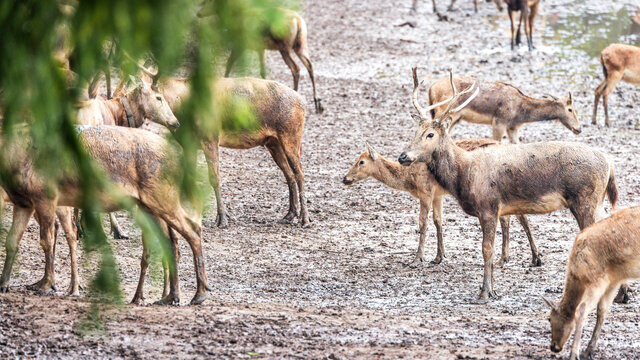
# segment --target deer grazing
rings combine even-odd
[[[298,93],[283,85],[274,81],[251,78],[223,78],[217,80],[214,86],[218,97],[233,96],[246,100],[246,104],[251,104],[259,126],[255,131],[236,132],[227,134],[221,128],[217,134],[203,134],[203,149],[209,168],[210,179],[216,197],[217,207],[217,226],[222,227],[228,226],[228,217],[220,194],[219,173],[219,146],[236,149],[248,149],[259,146],[265,146],[284,175],[289,189],[289,210],[281,222],[292,223],[297,217],[302,226],[310,225],[306,204],[304,173],[301,163],[302,145],[306,110],[304,101]],[[172,110],[176,111],[189,94],[190,90],[188,80],[181,78],[169,78],[158,81],[158,89],[163,94]]]
[[[164,138],[147,131],[114,126],[79,126],[76,131],[87,152],[101,167],[118,189],[157,219],[163,221],[185,238],[192,249],[198,290],[190,303],[199,304],[205,300],[208,288],[201,245],[201,233],[200,218],[182,204],[178,187],[180,181],[178,150],[170,145]],[[34,212],[41,226],[40,237],[45,256],[45,273],[42,279],[34,285],[41,293],[50,293],[55,283],[54,272],[54,217],[57,206],[79,207],[80,203],[80,184],[77,173],[71,170],[67,171],[54,183],[48,182],[38,174],[27,151],[30,145],[26,140],[8,143],[0,159],[2,167],[8,170],[3,179],[3,186],[14,205],[14,219],[6,242],[7,254],[0,282],[0,289],[7,291],[11,270],[20,241],[29,219]],[[179,286],[175,262],[169,268],[169,290],[158,303],[163,304],[179,303]],[[143,252],[140,279],[133,302],[139,302],[142,298],[142,286],[149,259],[147,236],[143,234]],[[106,212],[119,209],[119,202],[104,192],[100,197],[102,207]],[[9,174],[23,174],[8,179]]]
[[[581,126],[576,114],[571,91],[568,98],[557,98],[549,95],[550,99],[536,99],[525,95],[518,89],[513,86],[499,82],[479,81],[472,77],[455,76],[453,80],[457,88],[466,88],[475,83],[479,86],[479,93],[467,106],[456,113],[450,115],[452,119],[450,129],[461,120],[474,123],[492,125],[493,140],[501,141],[506,131],[511,143],[519,143],[518,132],[519,128],[526,123],[557,120],[575,134],[580,134]],[[428,89],[428,96],[430,104],[437,103],[451,97],[452,93],[449,78],[443,78],[434,82]],[[446,108],[446,103],[431,109],[432,119],[439,117]],[[467,97],[463,96],[460,101],[466,101]]]
[[[448,192],[439,185],[424,164],[414,164],[406,168],[397,162],[386,159],[367,144],[367,151],[363,152],[343,180],[344,185],[351,185],[372,177],[390,187],[399,190],[407,192],[420,201],[419,230],[419,246],[414,258],[409,267],[416,267],[424,261],[424,250],[428,216],[431,206],[433,210],[433,220],[436,228],[437,244],[437,254],[432,263],[440,264],[444,256],[444,250],[442,228],[442,199]],[[502,256],[497,265],[501,266],[509,261],[509,217],[500,217],[503,240]],[[533,266],[541,266],[541,260],[529,228],[527,218],[523,215],[517,215],[518,219],[525,230],[531,247],[533,258],[532,262]],[[487,146],[496,145],[495,141],[484,139],[457,140],[455,144],[465,150],[470,151]]]
[[[524,27],[529,51],[532,51],[534,47],[532,39],[534,18],[537,14],[540,0],[504,0],[506,3],[511,26],[511,48],[513,51],[516,45],[520,45],[521,41],[520,29],[524,20]],[[519,11],[520,13],[520,19],[518,24],[517,31],[514,24],[513,13]]]
[[[279,51],[284,61],[291,71],[293,78],[293,89],[298,92],[298,86],[300,75],[300,69],[293,59],[294,52],[306,68],[309,74],[312,85],[314,102],[316,113],[322,113],[324,109],[321,103],[321,99],[317,95],[313,64],[310,59],[307,36],[307,26],[305,20],[297,13],[291,10],[280,8],[276,8],[282,18],[284,23],[284,27],[274,31],[273,27],[268,25],[261,10],[255,9],[253,17],[264,24],[262,33],[264,37],[262,42],[254,49],[258,54],[260,65],[260,72],[262,79],[266,78],[266,50],[274,50]],[[232,49],[226,65],[225,73],[225,77],[228,77],[234,64],[242,53],[235,49]],[[205,17],[213,15],[213,8],[205,4],[198,13],[198,16]]]
[[[618,290],[619,286],[629,280],[640,278],[640,207],[632,207],[617,212],[608,218],[600,221],[584,229],[576,238],[568,262],[563,296],[559,303],[543,298],[551,310],[549,319],[551,327],[551,340],[550,349],[557,353],[562,351],[573,331],[573,342],[569,359],[590,359],[596,346],[605,318]],[[592,336],[584,353],[580,354],[580,343],[585,319],[597,305],[597,318]]]
[[[596,89],[595,92],[594,107],[592,120],[592,124],[596,124],[597,109],[600,98],[602,96],[605,115],[605,126],[610,127],[610,122],[608,112],[608,97],[620,80],[633,84],[640,84],[640,47],[622,44],[612,44],[606,48],[601,52],[600,59],[604,75],[604,79]]]
[[[484,278],[479,299],[485,299],[495,296],[493,284],[493,257],[496,226],[499,217],[515,214],[542,214],[569,207],[581,230],[605,216],[603,202],[606,195],[614,208],[618,193],[612,162],[602,153],[585,144],[565,142],[550,142],[531,144],[513,144],[487,147],[468,152],[457,146],[450,137],[448,131],[452,116],[470,103],[480,89],[474,84],[459,93],[451,74],[449,79],[454,95],[437,105],[448,103],[447,108],[432,121],[417,100],[419,85],[415,67],[413,73],[414,84],[413,103],[419,115],[411,115],[420,124],[414,138],[397,160],[407,166],[416,162],[425,163],[439,185],[453,195],[467,214],[478,217],[483,233],[482,247],[484,262]],[[454,108],[460,98],[472,90],[473,94],[463,103]]]

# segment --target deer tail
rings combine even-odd
[[[302,52],[308,52],[307,47],[306,38],[307,40],[307,27],[305,21],[301,17],[297,16],[295,18],[297,30],[295,39],[293,49],[296,54],[300,54]]]
[[[600,56],[600,61],[602,66],[603,72],[605,79],[608,77],[608,73],[607,69],[605,65],[604,56],[602,53]]]
[[[618,199],[618,195],[617,182],[614,174],[614,170],[611,166],[609,178],[606,190],[608,199],[611,204],[612,208],[612,211],[615,211],[616,204]]]

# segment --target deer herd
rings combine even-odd
[[[515,215],[528,237],[532,255],[531,266],[543,265],[526,214],[545,214],[565,208],[571,211],[580,229],[569,256],[563,297],[559,303],[543,298],[551,309],[552,351],[560,353],[573,331],[574,337],[570,358],[578,358],[581,334],[587,314],[597,305],[597,322],[585,354],[590,355],[595,347],[608,309],[614,300],[629,301],[627,281],[640,278],[640,206],[614,212],[619,193],[613,163],[607,155],[583,143],[558,141],[521,145],[517,130],[526,123],[557,120],[576,135],[582,133],[571,92],[565,97],[532,98],[510,84],[451,74],[432,83],[428,90],[428,105],[423,107],[419,98],[420,82],[417,68],[413,68],[413,91],[411,99],[417,114],[411,114],[417,125],[413,139],[395,161],[383,157],[369,144],[342,180],[348,186],[371,177],[397,190],[405,191],[420,201],[418,247],[410,267],[424,263],[428,216],[431,209],[436,230],[437,254],[431,263],[440,264],[445,258],[442,224],[442,204],[445,194],[454,197],[464,212],[479,219],[484,270],[479,299],[495,298],[494,267],[508,263],[510,215]],[[88,99],[77,104],[77,136],[89,154],[122,192],[151,215],[170,239],[173,256],[165,270],[164,293],[158,304],[180,304],[180,294],[176,262],[180,260],[175,233],[181,234],[192,250],[197,286],[191,304],[204,302],[209,288],[202,249],[201,215],[180,197],[179,147],[162,136],[167,131],[147,131],[151,122],[172,130],[181,125],[174,114],[190,93],[188,78],[160,78],[152,66],[139,64],[140,73],[130,82],[121,81],[112,95],[108,89],[106,98],[98,96],[95,81],[88,89]],[[240,97],[252,106],[259,128],[227,134],[220,129],[202,135],[202,145],[216,199],[218,227],[230,226],[220,192],[219,146],[240,150],[264,146],[285,176],[290,204],[281,222],[310,226],[301,158],[306,109],[305,101],[298,93],[299,69],[291,57],[295,52],[310,74],[316,113],[324,110],[317,95],[315,78],[307,43],[307,28],[303,17],[283,9],[289,30],[281,37],[265,32],[264,45],[258,48],[261,76],[265,78],[265,49],[278,50],[294,76],[293,89],[274,81],[251,78],[220,78],[212,86],[218,94]],[[81,183],[76,173],[64,174],[52,187],[37,172],[27,150],[32,144],[25,138],[9,144],[0,160],[3,170],[21,175],[2,185],[5,192],[1,200],[13,203],[13,220],[5,242],[6,256],[0,282],[0,292],[7,292],[19,244],[32,215],[40,225],[40,241],[45,257],[45,274],[32,288],[45,295],[55,290],[55,258],[56,216],[65,233],[71,255],[70,295],[79,295],[80,285],[77,266],[77,232],[73,209],[80,207]],[[620,80],[640,85],[640,48],[616,43],[603,50],[600,57],[605,80],[596,88],[592,122],[596,124],[598,102],[603,98],[606,126],[610,126],[607,98]],[[520,25],[515,29],[512,12],[520,10],[530,51],[533,47],[532,31],[539,0],[506,0],[512,31],[511,47],[520,43]],[[493,139],[451,140],[451,129],[462,120],[492,126]],[[143,252],[139,282],[132,303],[140,304],[144,297],[144,280],[150,257],[146,235],[142,235]],[[119,205],[108,192],[100,195],[101,207],[106,211],[119,210]],[[495,263],[494,239],[498,222],[502,230],[502,255]],[[109,214],[114,238],[127,237],[114,216]],[[232,51],[224,75],[228,76],[239,54]],[[608,219],[604,208],[606,198],[614,213]],[[197,15],[206,16],[211,14],[205,7]],[[505,132],[511,144],[501,143]],[[502,10],[502,0],[493,1]]]

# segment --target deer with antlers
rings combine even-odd
[[[436,118],[431,120],[417,99],[419,83],[415,67],[413,71],[414,89],[412,99],[418,115],[411,115],[420,124],[412,141],[398,159],[401,164],[408,166],[416,162],[424,163],[440,185],[456,198],[465,212],[479,219],[483,234],[482,249],[484,261],[484,276],[480,298],[485,299],[495,296],[493,281],[494,238],[498,219],[502,216],[528,214],[544,214],[568,207],[577,221],[579,228],[583,229],[605,215],[603,202],[606,195],[614,208],[618,194],[613,164],[604,154],[584,144],[565,142],[550,142],[531,144],[513,144],[487,147],[468,152],[457,146],[450,137],[448,131],[452,115],[461,110],[470,103],[480,90],[474,83],[463,91],[458,91],[451,73],[450,79],[453,95],[437,105],[447,104],[447,108]],[[463,95],[474,92],[466,101],[454,108]]]
[[[576,238],[568,262],[563,295],[559,304],[542,297],[551,310],[549,320],[551,327],[551,339],[550,350],[560,353],[574,331],[570,359],[590,359],[596,346],[605,318],[621,284],[631,280],[640,278],[640,207],[633,207],[616,212],[610,217],[594,224],[583,230]],[[594,307],[597,307],[597,318],[593,333],[585,351],[580,355],[580,344],[585,320]]]
[[[605,115],[605,126],[610,127],[610,122],[608,112],[608,100],[609,96],[619,81],[624,81],[633,84],[640,84],[640,47],[623,44],[612,44],[606,48],[601,52],[600,59],[604,75],[604,79],[596,89],[595,92],[594,107],[592,120],[592,124],[597,124],[596,120],[598,104],[602,96]]]
[[[321,103],[321,99],[317,95],[313,63],[310,59],[307,36],[307,25],[305,20],[297,13],[291,10],[282,8],[276,8],[275,10],[279,15],[284,23],[283,28],[270,26],[265,18],[264,10],[258,9],[253,9],[252,17],[261,23],[263,28],[263,41],[258,44],[254,50],[258,53],[260,65],[260,72],[262,79],[266,78],[266,50],[272,50],[279,51],[284,61],[291,71],[293,78],[293,89],[298,92],[298,86],[300,75],[300,68],[293,59],[294,53],[298,57],[308,71],[311,80],[313,91],[313,96],[316,113],[322,113],[324,109]],[[238,49],[231,49],[230,55],[227,61],[225,72],[225,77],[228,77],[234,64],[242,54]],[[212,7],[205,4],[197,14],[201,17],[206,17],[214,14]]]
[[[442,228],[442,202],[444,195],[448,194],[446,190],[439,185],[424,164],[414,164],[408,167],[403,166],[397,162],[388,160],[378,153],[367,142],[367,151],[363,152],[343,179],[344,185],[352,185],[371,177],[392,188],[407,192],[420,201],[419,224],[419,242],[418,249],[413,260],[409,266],[416,267],[424,261],[424,251],[428,216],[431,207],[433,211],[433,221],[436,228],[437,246],[437,254],[432,263],[437,264],[441,263],[444,256],[444,250]],[[497,265],[502,266],[509,261],[509,229],[510,217],[500,217],[503,240],[502,255]],[[517,215],[517,219],[523,227],[528,238],[533,257],[532,262],[533,266],[541,266],[541,259],[530,231],[527,218],[523,215]],[[471,151],[488,146],[497,145],[495,141],[487,139],[468,139],[456,141],[456,145],[467,151]]]
[[[494,140],[501,141],[506,132],[511,143],[519,143],[518,129],[527,123],[545,121],[558,121],[575,134],[579,134],[582,129],[575,110],[572,93],[566,98],[560,98],[550,95],[548,99],[538,99],[527,96],[514,86],[499,82],[480,81],[475,78],[466,76],[456,76],[453,80],[457,88],[468,88],[471,84],[476,83],[479,89],[479,93],[467,106],[456,113],[450,115],[452,119],[449,131],[461,120],[473,123],[491,125]],[[436,81],[428,88],[428,95],[430,104],[438,103],[452,96],[449,78],[443,78]],[[429,107],[433,119],[439,117],[447,107],[447,102],[439,106]],[[469,95],[460,97],[461,102],[466,101]]]

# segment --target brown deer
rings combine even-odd
[[[77,130],[80,139],[89,155],[98,163],[118,189],[157,219],[162,220],[186,239],[192,249],[198,290],[190,303],[201,304],[206,298],[208,288],[201,245],[201,229],[199,216],[188,210],[181,201],[178,185],[180,181],[178,150],[170,145],[164,138],[147,131],[114,126],[79,126]],[[33,286],[43,293],[50,293],[55,283],[54,274],[54,219],[56,206],[67,206],[78,207],[80,203],[80,182],[76,173],[69,171],[54,183],[45,180],[37,172],[27,151],[30,144],[26,141],[14,141],[3,148],[1,164],[10,174],[23,174],[9,179],[3,179],[5,189],[14,206],[14,220],[6,242],[7,254],[0,282],[0,290],[7,291],[10,274],[19,243],[28,221],[34,212],[41,226],[40,237],[45,256],[45,273],[42,279]],[[176,265],[169,266],[169,291],[158,303],[163,304],[179,303],[179,290]],[[146,235],[144,235],[140,279],[133,302],[138,302],[142,297],[142,286],[149,259]],[[99,197],[104,211],[113,211],[121,207],[112,194],[104,193]]]
[[[537,14],[540,0],[504,0],[506,3],[511,26],[511,48],[513,51],[516,45],[520,45],[521,41],[520,29],[524,20],[524,27],[529,51],[532,51],[534,48],[532,39],[534,19]],[[520,11],[520,20],[518,24],[517,31],[514,24],[513,13]]]
[[[344,185],[351,185],[372,177],[390,187],[399,190],[407,192],[420,201],[419,230],[419,245],[413,261],[410,263],[410,267],[416,267],[424,261],[424,250],[428,216],[431,206],[433,209],[433,220],[436,228],[437,244],[437,254],[432,263],[440,264],[444,256],[444,250],[442,230],[442,199],[448,192],[439,185],[424,164],[414,164],[408,167],[403,166],[397,162],[391,161],[383,157],[367,143],[367,151],[363,152],[343,180]],[[509,261],[509,217],[501,217],[500,221],[502,229],[503,241],[502,256],[497,265],[502,266]],[[525,230],[531,247],[533,258],[532,262],[533,266],[541,266],[541,261],[529,228],[527,218],[523,215],[517,215],[518,219]],[[470,139],[456,141],[457,145],[468,151],[496,144],[496,142],[488,139]]]
[[[605,115],[605,126],[610,127],[610,122],[608,112],[608,97],[620,80],[633,84],[640,84],[640,47],[622,44],[612,44],[606,48],[601,52],[600,59],[604,75],[604,79],[596,89],[595,94],[594,107],[592,120],[592,124],[597,124],[597,109],[600,98],[602,96]]]
[[[486,2],[491,2],[493,1],[496,5],[499,11],[503,10],[502,4],[502,0],[486,0]],[[411,11],[416,12],[417,10],[418,0],[413,0],[412,5]],[[454,4],[456,0],[451,0],[451,2],[447,10],[452,12]],[[434,13],[438,13],[436,5],[436,0],[432,0],[433,10]],[[474,0],[474,10],[477,14],[478,10],[478,0]]]
[[[455,76],[453,80],[457,88],[467,88],[475,82],[479,88],[479,93],[467,106],[451,116],[451,128],[461,120],[473,123],[492,125],[493,139],[501,141],[506,131],[511,143],[519,143],[518,130],[522,125],[532,122],[557,120],[575,134],[580,134],[581,126],[576,114],[571,91],[568,98],[557,98],[550,95],[550,99],[535,99],[524,94],[514,86],[498,82],[480,81],[472,77]],[[434,104],[450,97],[452,93],[449,78],[443,78],[434,82],[428,89],[429,103]],[[439,117],[446,108],[446,103],[431,109],[432,119]],[[467,97],[463,96],[460,101],[466,101]]]
[[[418,78],[415,67],[413,71],[414,83],[413,104],[419,115],[411,115],[420,123],[414,138],[397,160],[407,166],[415,162],[424,162],[438,183],[457,199],[462,208],[467,214],[478,217],[483,235],[484,278],[480,298],[485,299],[495,296],[493,285],[493,257],[496,226],[499,217],[515,214],[544,214],[568,207],[576,219],[579,227],[583,229],[605,215],[603,203],[605,194],[614,208],[618,194],[613,164],[604,154],[585,144],[565,142],[550,142],[531,144],[513,144],[487,147],[468,152],[457,146],[450,137],[448,131],[452,115],[466,106],[473,99],[474,94],[463,103],[453,108],[461,96],[472,91],[477,94],[479,90],[474,84],[463,91],[458,92],[451,73],[450,82],[453,89],[453,96],[445,100],[449,104],[437,119],[431,120],[416,99],[419,87]]]
[[[324,109],[321,103],[321,99],[317,97],[316,86],[313,65],[310,59],[307,36],[307,26],[305,20],[297,13],[291,10],[280,8],[276,8],[284,23],[282,28],[270,26],[264,17],[263,10],[254,9],[252,12],[254,18],[262,24],[264,37],[262,42],[254,49],[258,54],[260,65],[260,72],[262,79],[266,78],[266,50],[274,50],[279,51],[284,61],[291,71],[293,78],[293,89],[298,92],[298,86],[300,75],[300,69],[293,59],[294,52],[306,68],[309,74],[312,84],[314,102],[316,113],[322,113]],[[226,65],[225,73],[225,77],[228,77],[235,62],[243,54],[236,49],[232,49]],[[206,3],[198,13],[198,16],[205,17],[213,15],[213,7],[209,6]]]
[[[563,296],[559,304],[544,298],[551,310],[549,319],[551,327],[551,340],[550,349],[557,353],[562,351],[573,331],[574,333],[570,359],[590,359],[596,346],[608,310],[615,297],[620,285],[630,280],[640,278],[640,206],[620,210],[609,217],[586,228],[576,237],[568,262]],[[597,318],[591,339],[584,353],[580,354],[580,343],[585,319],[597,305]]]
[[[219,98],[231,96],[246,100],[246,104],[250,104],[260,127],[254,131],[237,132],[227,134],[220,128],[217,134],[204,134],[203,148],[209,168],[210,179],[216,197],[217,207],[217,226],[222,227],[228,226],[228,218],[219,189],[219,146],[236,149],[247,149],[259,146],[265,146],[284,175],[289,189],[289,210],[281,222],[292,223],[297,216],[302,226],[310,225],[306,204],[306,198],[304,188],[304,172],[301,164],[302,144],[306,111],[304,101],[298,93],[283,85],[274,81],[251,78],[220,78],[213,86]],[[180,105],[189,95],[190,88],[187,78],[169,78],[158,81],[158,88],[163,94],[172,110],[176,111]]]

